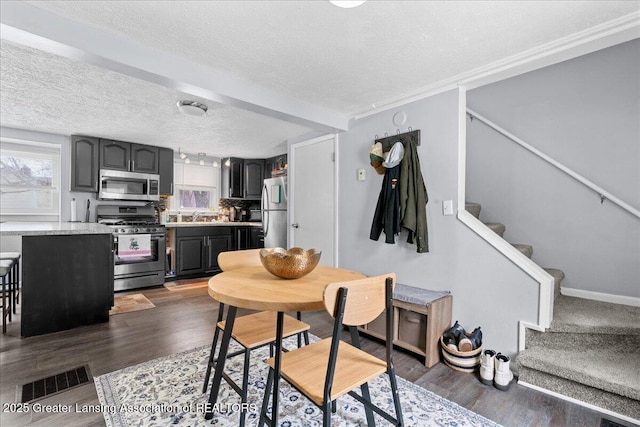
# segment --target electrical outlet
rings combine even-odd
[[[362,168],[361,168],[357,170],[357,177],[358,181],[365,181],[366,179],[366,169]]]
[[[453,209],[453,205],[452,200],[447,200],[443,201],[443,215],[447,216],[454,215]]]

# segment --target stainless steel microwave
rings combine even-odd
[[[101,169],[100,172],[99,191],[98,198],[104,200],[123,200],[146,201],[159,201],[159,175],[155,174],[148,174],[133,172]]]

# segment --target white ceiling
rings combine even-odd
[[[1,126],[64,134],[84,134],[169,147],[216,156],[265,157],[285,152],[287,141],[316,133],[347,130],[349,120],[459,83],[497,68],[521,64],[543,52],[566,50],[565,56],[550,55],[544,64],[638,36],[640,1],[372,1],[353,9],[340,9],[325,1],[56,1],[2,2],[1,27],[0,122]],[[181,99],[201,100],[211,108],[205,117],[183,116],[174,105]],[[514,66],[511,74],[527,69]],[[611,38],[611,32],[625,35]],[[596,38],[606,42],[591,43]]]

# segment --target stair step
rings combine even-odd
[[[634,419],[640,419],[640,405],[638,401],[630,398],[562,378],[552,374],[523,366],[519,364],[518,373],[518,382],[522,381],[578,400]]]
[[[468,202],[470,203],[465,203],[465,209],[469,212],[475,217],[479,219],[479,217],[481,209],[481,205],[477,203]]]
[[[548,272],[550,275],[554,277],[555,284],[554,287],[554,299],[557,299],[560,294],[561,283],[562,281],[565,277],[565,273],[561,270],[553,268],[544,268],[544,270]]]
[[[588,333],[622,335],[640,335],[640,307],[598,301],[560,295],[554,303],[554,317],[549,330],[553,332]]]
[[[500,223],[486,223],[484,224],[501,237],[503,237],[504,233],[506,229],[505,225]]]
[[[518,356],[518,365],[569,380],[576,383],[599,389],[635,400],[640,400],[640,358],[638,358],[636,349],[628,349],[624,352],[620,347],[613,350],[606,348],[600,348],[584,349],[578,352],[570,350],[537,347],[521,351]]]
[[[525,348],[517,357],[519,380],[593,405],[634,418],[640,417],[640,358],[637,353],[640,346],[640,307],[628,306],[559,295],[554,304],[554,318],[550,328],[543,332],[526,330]],[[564,275],[560,270],[548,269],[559,282]]]
[[[538,347],[542,347],[547,349],[570,350],[580,352],[585,349],[598,348],[605,348],[613,351],[618,348],[625,351],[631,348],[640,348],[640,335],[629,334],[625,335],[600,333],[602,334],[588,333],[562,332],[554,332],[550,330],[543,332],[528,329],[526,332],[526,348],[530,349]]]
[[[533,253],[533,246],[524,244],[511,244],[522,253],[529,258],[531,258]]]

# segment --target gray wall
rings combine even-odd
[[[640,298],[640,220],[609,202],[601,204],[597,194],[475,120],[467,129],[467,200],[482,204],[481,220],[488,222],[500,222],[506,225],[505,238],[512,243],[526,243],[534,246],[533,260],[542,266],[560,268],[567,274],[563,287]],[[640,210],[640,41],[636,40],[467,92],[468,106],[535,147]]]
[[[484,335],[484,346],[513,356],[517,349],[518,320],[537,322],[538,284],[531,279],[453,216],[442,216],[442,201],[449,199],[457,206],[458,118],[459,98],[456,90],[406,105],[399,109],[380,113],[355,121],[348,132],[339,135],[339,266],[372,275],[393,271],[397,274],[398,282],[434,290],[450,290],[453,295],[453,321],[458,320],[469,330],[481,325]],[[406,244],[406,232],[402,233],[396,244],[384,244],[384,235],[377,241],[369,240],[369,234],[377,199],[382,183],[382,176],[376,174],[368,161],[369,149],[376,136],[395,133],[397,127],[392,122],[393,115],[400,110],[407,114],[407,122],[401,132],[407,131],[407,126],[421,130],[422,143],[418,149],[422,171],[430,198],[427,215],[429,230],[430,253],[417,254],[415,245]],[[358,168],[366,168],[368,178],[363,182],[357,181]]]

